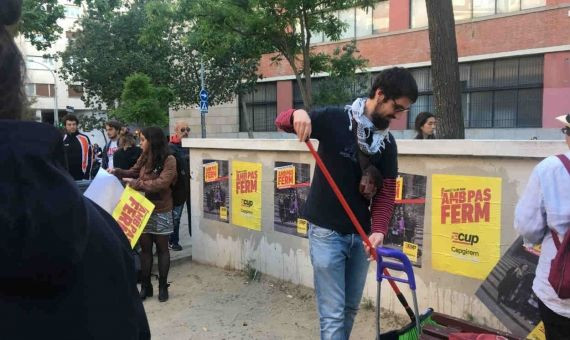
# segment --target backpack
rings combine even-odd
[[[173,203],[174,206],[179,206],[185,203],[187,199],[188,195],[188,181],[189,179],[184,166],[184,161],[183,159],[174,147],[171,146],[170,148],[172,156],[175,156],[176,162],[177,180],[173,183],[171,187]]]
[[[556,256],[554,258],[551,262],[551,266],[548,280],[557,294],[559,298],[564,299],[570,298],[570,229],[565,234],[564,241],[560,242],[558,235],[555,231],[551,229],[553,240],[557,250]],[[570,175],[570,161],[565,155],[557,155],[566,168]]]

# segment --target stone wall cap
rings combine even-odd
[[[501,157],[528,158],[543,158],[568,151],[568,146],[563,140],[531,140],[527,141],[513,140],[413,140],[401,139],[397,141],[399,155],[447,156]],[[308,152],[306,145],[294,139],[217,139],[185,138],[182,145],[191,149],[210,149],[256,151],[277,151]],[[316,148],[318,144],[318,140],[312,140]]]

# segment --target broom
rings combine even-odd
[[[364,242],[370,249],[374,249],[370,241],[363,228],[350,207],[331,175],[326,166],[318,154],[310,140],[307,140],[306,143],[318,166],[328,182],[354,226]],[[388,338],[392,337],[393,339],[406,340],[412,340],[419,339],[419,335],[415,327],[415,314],[397,285],[393,280],[388,280],[399,301],[405,309],[407,314],[411,318],[412,323],[400,330],[391,332],[392,336],[387,334]],[[431,320],[431,313],[434,311],[430,309],[420,317],[420,323],[422,327],[425,324],[436,324],[435,321]],[[371,251],[372,257],[377,261],[377,254],[375,251]],[[387,276],[391,276],[389,272],[385,267],[383,274]]]

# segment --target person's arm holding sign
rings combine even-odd
[[[164,167],[160,174],[156,179],[148,180],[137,179],[135,180],[131,180],[129,184],[133,189],[142,191],[147,192],[159,192],[166,189],[171,186],[176,178],[176,159],[172,156],[168,156],[164,163]]]

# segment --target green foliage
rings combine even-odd
[[[51,46],[58,38],[63,31],[61,27],[57,24],[57,20],[64,17],[64,6],[58,4],[58,0],[23,0],[22,7],[22,15],[20,20],[16,27],[16,33],[24,35],[25,38],[29,40],[34,47],[39,50],[45,50]]]
[[[349,104],[355,97],[364,95],[370,83],[370,75],[366,73],[358,74],[355,72],[364,70],[368,61],[359,55],[355,56],[358,51],[356,47],[356,42],[353,42],[341,47],[337,47],[331,55],[323,53],[315,54],[314,57],[317,62],[313,63],[313,71],[317,65],[319,72],[325,72],[330,75],[326,78],[319,79],[317,83],[313,83],[313,98],[315,106],[338,105]]]
[[[188,5],[188,13],[194,24],[192,28],[193,33],[203,31],[208,25],[216,27],[215,34],[222,36],[226,36],[228,41],[237,36],[247,40],[250,46],[255,46],[257,50],[263,53],[273,52],[272,62],[279,63],[284,60],[288,62],[296,76],[301,92],[305,106],[310,109],[313,102],[311,91],[311,75],[326,69],[330,62],[323,54],[317,54],[311,46],[311,38],[314,34],[323,33],[332,40],[338,40],[341,34],[346,28],[336,15],[336,11],[357,6],[364,7],[373,6],[374,0],[338,0],[332,1],[310,0],[220,0],[216,1],[206,0],[186,0],[181,2]],[[339,62],[337,66],[347,66],[346,60]],[[204,46],[208,46],[206,41],[202,39]]]
[[[107,142],[107,139],[105,131],[105,124],[107,120],[105,114],[98,112],[91,111],[90,113],[82,115],[80,119],[80,129],[84,131],[92,131],[96,130],[101,132],[106,142]]]
[[[149,126],[154,125],[162,127],[166,126],[168,122],[168,117],[167,113],[168,107],[168,98],[170,98],[169,90],[163,87],[156,87],[152,85],[151,80],[147,75],[136,73],[126,78],[124,88],[121,97],[121,102],[118,108],[111,112],[111,117],[115,118],[121,121],[139,126]]]
[[[173,83],[169,60],[170,53],[169,49],[150,47],[139,43],[140,36],[147,22],[144,4],[136,2],[129,7],[128,11],[114,12],[108,12],[106,7],[101,13],[95,8],[90,9],[90,13],[80,19],[81,30],[76,33],[75,38],[71,41],[66,50],[59,55],[64,63],[61,69],[61,76],[67,84],[82,84],[84,91],[84,100],[87,105],[101,109],[104,103],[109,109],[115,107],[115,103],[120,99],[125,78],[134,73],[138,72],[146,74],[153,80],[155,85],[168,86]]]

